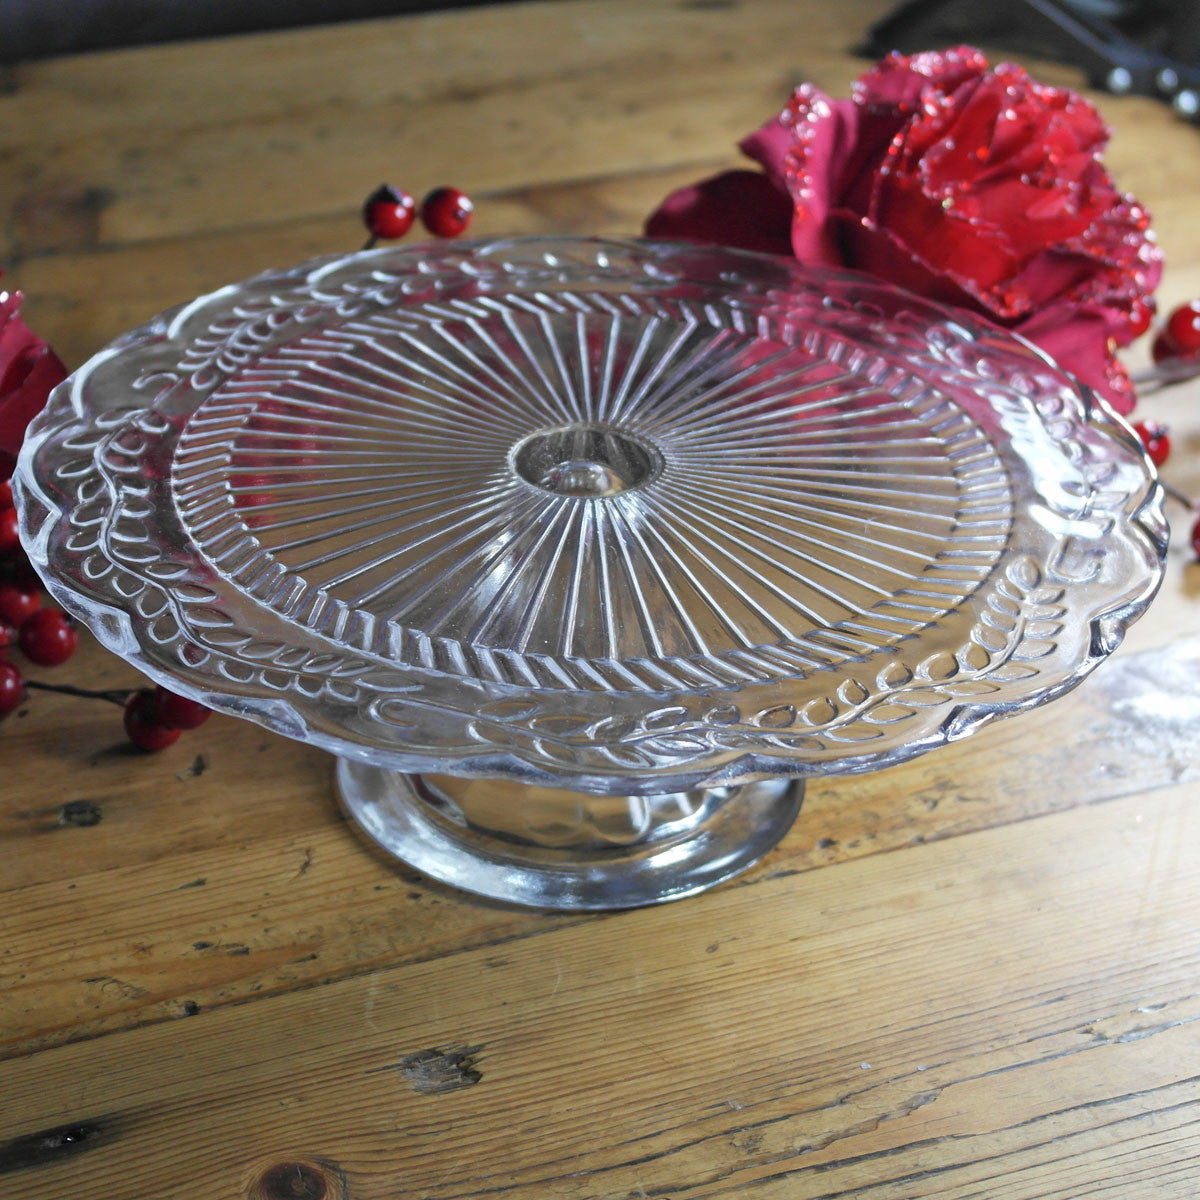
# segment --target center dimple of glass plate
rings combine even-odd
[[[579,423],[564,427],[540,431],[519,442],[512,451],[512,467],[520,478],[552,494],[587,499],[610,497],[642,486],[654,479],[662,470],[662,456],[653,446],[624,431],[600,425]]]
[[[543,312],[493,299],[488,314],[458,321],[396,310],[330,324],[266,355],[215,390],[193,414],[179,441],[173,478],[181,519],[214,567],[284,616],[372,653],[461,673],[543,680],[580,688],[621,679],[621,663],[649,663],[663,686],[796,673],[879,652],[938,619],[986,580],[1008,542],[1013,497],[1006,466],[982,428],[949,397],[887,360],[858,357],[851,370],[836,343],[739,327],[736,310],[627,295],[621,312],[579,293]]]

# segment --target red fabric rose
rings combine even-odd
[[[672,194],[645,224],[648,236],[718,241],[747,249],[788,248],[804,264],[852,267],[875,274],[921,295],[971,309],[1029,338],[1123,412],[1132,410],[1135,394],[1112,349],[1132,341],[1131,314],[1136,301],[1148,301],[1161,276],[1162,258],[1141,205],[1116,189],[1100,158],[1109,133],[1093,106],[1071,91],[1038,84],[1020,67],[1004,63],[991,70],[980,51],[964,47],[946,52],[889,56],[857,81],[851,100],[834,101],[810,84],[798,87],[784,112],[740,144],[765,172],[728,172]]]
[[[7,478],[21,446],[27,425],[44,406],[50,391],[66,377],[66,371],[54,352],[26,326],[19,316],[21,294],[0,292],[0,478]]]

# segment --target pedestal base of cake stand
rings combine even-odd
[[[644,796],[605,796],[501,780],[406,774],[341,758],[336,776],[342,802],[366,835],[385,852],[443,884],[506,903],[558,910],[622,909],[665,902],[703,891],[749,868],[783,837],[800,811],[804,782],[786,779]]]

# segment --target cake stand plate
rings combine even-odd
[[[26,548],[54,597],[112,649],[173,690],[338,754],[342,802],[375,844],[438,880],[499,900],[564,908],[624,907],[685,896],[742,870],[775,843],[796,816],[804,777],[886,767],[1066,692],[1109,654],[1160,583],[1165,545],[1161,489],[1137,440],[1116,416],[1031,346],[979,320],[853,274],[809,271],[788,260],[709,247],[561,238],[390,248],[304,264],[229,287],[161,316],[99,354],[59,388],[30,430],[14,481]]]

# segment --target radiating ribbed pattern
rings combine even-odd
[[[946,397],[890,363],[859,355],[850,371],[823,338],[746,325],[736,309],[649,297],[557,292],[401,308],[333,323],[266,354],[201,404],[180,439],[176,485],[185,526],[210,559],[280,613],[380,653],[495,678],[498,655],[509,674],[556,672],[564,685],[596,686],[626,663],[653,663],[664,683],[687,686],[792,673],[876,650],[935,620],[985,580],[1005,546],[1011,519],[1010,480],[987,435]]]

